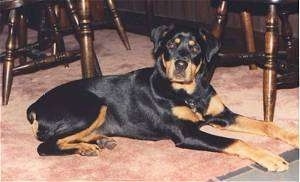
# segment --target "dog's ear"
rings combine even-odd
[[[200,41],[204,42],[205,51],[206,61],[209,62],[210,62],[213,56],[219,51],[220,45],[219,41],[211,34],[205,29],[199,28],[198,32],[200,37]]]
[[[156,56],[158,53],[159,48],[161,47],[163,38],[165,37],[170,30],[174,28],[174,25],[166,26],[167,25],[163,25],[161,26],[160,26],[156,28],[154,28],[151,32],[151,36],[150,38],[151,40],[154,44],[153,54]]]

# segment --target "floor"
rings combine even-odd
[[[280,155],[281,156],[285,158],[290,164],[289,165],[289,170],[284,172],[278,173],[271,173],[266,171],[259,166],[253,164],[249,166],[241,168],[236,171],[230,173],[223,176],[217,177],[218,180],[223,181],[296,181],[294,182],[299,181],[299,149],[294,149],[296,150],[288,151]]]

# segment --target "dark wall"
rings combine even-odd
[[[209,0],[157,0],[153,1],[154,5],[154,14],[158,16],[181,19],[209,24],[213,22],[215,15],[215,10],[214,5],[217,4]],[[128,11],[143,13],[145,13],[145,0],[115,0],[118,9]],[[259,4],[252,4],[250,10],[254,12],[253,21],[254,26],[254,30],[260,32],[264,32],[265,20],[263,16],[264,9],[263,5]],[[227,27],[238,28],[240,27],[240,21],[239,14],[237,13],[240,5],[234,4],[230,4]],[[298,9],[296,14],[292,14],[289,18],[295,37],[299,37],[299,28]],[[296,5],[294,4],[293,6],[298,6],[298,4]]]

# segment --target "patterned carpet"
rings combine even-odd
[[[108,180],[134,180],[138,181],[155,180],[197,180],[201,181],[216,180],[217,177],[251,164],[251,161],[228,155],[202,151],[196,151],[176,148],[172,142],[167,140],[155,142],[134,140],[125,138],[115,138],[118,143],[117,147],[111,151],[106,150],[98,157],[84,157],[76,155],[59,157],[40,157],[35,150],[39,143],[33,136],[30,126],[26,119],[25,109],[46,91],[56,86],[81,77],[80,62],[74,62],[67,68],[61,66],[25,75],[21,75],[14,78],[9,105],[1,108],[1,181],[41,180],[52,181],[81,180],[93,181]],[[214,76],[212,84],[226,105],[232,110],[241,114],[259,119],[263,117],[262,98],[262,70],[250,71],[247,66],[231,68],[218,68]],[[128,34],[132,49],[128,52],[124,47],[115,30],[100,30],[95,33],[95,48],[102,70],[104,74],[121,74],[139,68],[152,66],[154,62],[151,55],[152,44],[148,37],[134,34]],[[278,92],[275,115],[275,123],[290,130],[298,130],[298,107],[299,101],[298,96],[299,88],[286,90],[279,90]],[[263,137],[221,131],[205,126],[206,131],[215,134],[238,138],[242,139],[250,143],[270,150],[278,154],[293,148],[288,145],[276,140]],[[77,43],[72,36],[68,36],[65,40],[68,50],[78,47]],[[0,50],[3,50],[6,31],[0,36]],[[34,41],[36,34],[31,32],[29,38]]]

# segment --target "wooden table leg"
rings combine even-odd
[[[222,0],[219,5],[217,9],[217,12],[216,19],[211,32],[217,39],[221,39],[222,34],[224,30],[225,23],[226,23],[228,7],[227,2],[226,0]]]
[[[19,17],[18,32],[18,47],[23,47],[27,45],[27,25],[26,18],[23,13],[22,14],[21,13]],[[20,56],[19,59],[20,64],[25,64],[26,62],[26,56],[24,55],[25,56]]]
[[[254,34],[252,20],[251,14],[247,11],[242,11],[240,14],[241,18],[242,28],[244,32],[246,42],[247,50],[247,51],[251,53],[256,52],[254,37]],[[257,66],[254,64],[249,65],[250,70],[257,69]]]
[[[90,1],[88,0],[79,0],[78,3],[78,7],[79,31],[80,41],[79,39],[81,50],[81,62],[82,72],[83,78],[89,78],[97,76],[100,76],[96,74],[95,63],[93,59],[95,55],[94,56],[94,51],[90,51],[94,49],[92,37],[92,31],[90,25],[91,22],[90,17]]]
[[[273,121],[276,97],[276,72],[275,68],[277,59],[278,45],[278,22],[276,6],[272,4],[273,5],[269,5],[268,12],[266,19],[265,45],[265,49],[266,61],[263,76],[263,92],[264,112],[264,120],[267,121]]]
[[[116,26],[120,36],[127,50],[131,50],[128,38],[123,25],[120,19],[117,11],[113,0],[107,0],[107,3],[110,10],[113,16],[113,20]]]
[[[8,37],[6,43],[6,55],[3,66],[3,73],[2,98],[2,105],[7,105],[8,103],[9,98],[11,90],[12,82],[13,78],[12,71],[14,64],[14,59],[13,50],[15,49],[16,45],[16,29],[18,17],[18,12],[14,9],[12,9],[9,14],[8,27]]]

